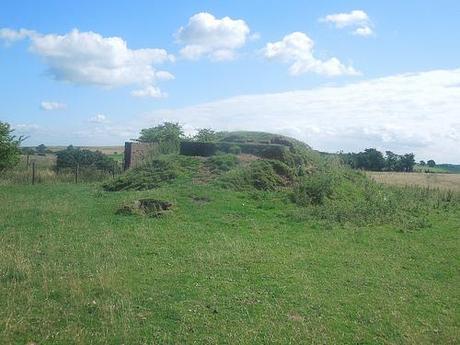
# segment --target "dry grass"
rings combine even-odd
[[[390,172],[367,172],[368,175],[376,181],[385,184],[401,186],[408,186],[408,185],[442,189],[447,190],[451,190],[460,192],[460,174],[425,173],[412,173]]]

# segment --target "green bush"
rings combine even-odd
[[[326,197],[330,197],[333,192],[333,182],[332,178],[328,173],[317,172],[310,175],[299,177],[294,185],[292,193],[292,198],[294,202],[300,205],[305,206],[311,204],[316,205],[323,204]]]
[[[8,123],[4,123],[0,121],[0,173],[4,170],[9,169],[15,166],[19,163],[20,157],[20,152],[21,152],[19,147],[24,138],[20,137],[17,137],[12,134],[13,131]]]
[[[232,154],[219,154],[221,155],[216,155],[211,157],[207,159],[206,164],[207,167],[213,172],[225,172],[230,170],[236,166],[238,165],[238,157]]]
[[[116,165],[116,163],[113,159],[99,151],[91,151],[89,150],[76,148],[72,146],[70,146],[63,150],[56,153],[56,168],[59,170],[66,168],[75,168],[77,165],[81,168],[86,167],[90,167],[99,170],[108,171],[112,171]]]
[[[237,155],[242,153],[241,147],[238,145],[233,145],[229,147],[228,151],[230,154],[234,154]]]

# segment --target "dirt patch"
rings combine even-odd
[[[168,212],[170,212],[173,205],[171,202],[157,199],[145,198],[147,199],[142,199],[136,200],[132,203],[121,206],[116,212],[116,214],[123,215],[139,215],[151,217],[158,217],[163,215]]]
[[[240,154],[237,156],[239,161],[243,166],[248,164],[253,161],[260,159],[260,158],[254,155],[250,154]]]
[[[197,205],[202,205],[210,202],[212,200],[209,197],[205,196],[200,196],[192,195],[190,197],[194,203],[199,204]]]

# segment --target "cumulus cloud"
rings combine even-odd
[[[336,87],[319,87],[313,89],[281,93],[241,96],[179,109],[161,109],[148,114],[143,121],[148,124],[164,121],[178,121],[190,128],[215,128],[225,130],[261,130],[294,136],[320,150],[332,152],[341,150],[348,151],[357,151],[369,147],[376,147],[381,150],[390,150],[401,153],[414,152],[418,159],[432,159],[460,164],[458,152],[460,130],[458,110],[460,106],[460,69],[438,70],[418,73],[404,74],[358,82]]]
[[[106,116],[103,114],[96,114],[96,115],[90,118],[88,122],[100,124],[103,123],[107,123],[109,122],[107,116]]]
[[[184,58],[195,60],[205,56],[215,60],[230,60],[235,58],[236,50],[244,46],[248,39],[250,39],[250,29],[244,20],[239,19],[235,20],[229,17],[225,17],[218,19],[211,14],[203,12],[193,15],[185,27],[181,27],[175,35],[178,42],[185,45],[180,52]]]
[[[52,101],[42,101],[40,104],[41,111],[42,110],[47,111],[51,111],[55,110],[64,109],[66,108],[66,104],[58,102]]]
[[[275,59],[290,64],[289,71],[290,75],[298,75],[309,72],[315,73],[328,76],[351,75],[355,75],[359,74],[353,67],[344,65],[338,59],[334,57],[326,60],[322,60],[315,57],[313,53],[314,41],[304,33],[300,32],[294,32],[287,35],[280,41],[267,43],[263,51],[265,57],[269,59]]]
[[[41,57],[48,67],[48,74],[55,79],[77,84],[111,87],[134,85],[150,86],[155,84],[157,80],[172,79],[173,75],[165,71],[158,71],[154,66],[170,61],[174,61],[174,56],[163,49],[150,48],[140,49],[129,49],[126,41],[119,37],[105,37],[95,32],[81,32],[75,29],[65,35],[51,34],[43,34],[23,29],[16,31],[9,29],[0,29],[0,39],[11,41],[30,38],[30,51]]]
[[[136,97],[140,97],[159,98],[163,98],[167,97],[167,94],[163,92],[158,88],[153,86],[148,86],[143,89],[135,90],[133,90],[130,94]]]
[[[354,10],[348,13],[341,13],[331,14],[319,19],[321,22],[325,22],[334,24],[337,28],[341,29],[349,27],[353,29],[352,33],[356,35],[363,36],[371,36],[373,33],[372,27],[372,23],[367,13],[361,10]]]

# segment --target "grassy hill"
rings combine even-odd
[[[6,344],[46,343],[51,344],[170,344],[363,343],[447,344],[459,342],[458,286],[460,197],[457,193],[416,188],[396,188],[377,184],[362,174],[343,167],[334,158],[323,158],[306,146],[294,146],[280,160],[252,155],[219,154],[209,157],[166,155],[155,157],[142,166],[101,184],[0,185],[0,312],[1,340]],[[144,199],[167,201],[173,205],[169,211],[159,216],[150,216],[142,212],[119,212],[139,205]]]

